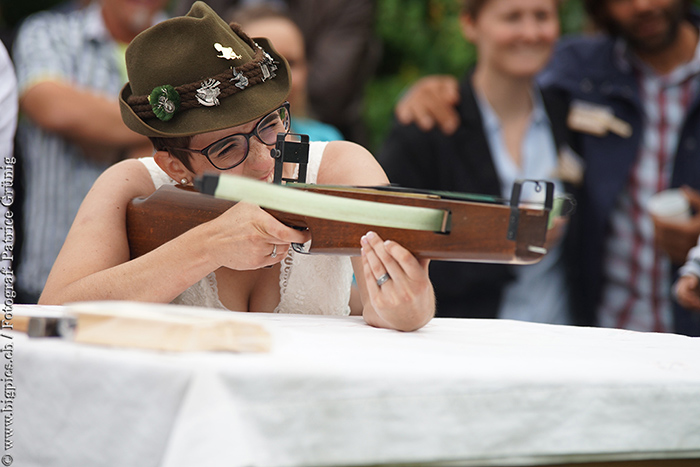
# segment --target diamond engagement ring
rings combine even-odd
[[[277,245],[275,244],[274,243],[272,251],[270,255],[270,257],[275,258],[277,255]]]

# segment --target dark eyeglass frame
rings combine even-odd
[[[165,150],[180,150],[204,155],[213,167],[222,171],[228,170],[236,167],[244,162],[248,157],[250,150],[250,137],[255,136],[263,145],[270,146],[276,143],[274,142],[268,144],[263,141],[259,134],[259,125],[271,115],[277,112],[284,108],[288,116],[288,124],[285,130],[285,134],[290,132],[291,122],[290,106],[289,102],[284,102],[281,106],[270,112],[261,118],[256,124],[252,132],[246,133],[240,133],[229,135],[214,142],[202,149],[181,148],[171,147],[164,147]],[[209,155],[211,148],[225,140],[234,138],[241,136],[246,138],[246,150],[245,154],[241,160],[230,166],[226,167],[219,167],[212,161]]]

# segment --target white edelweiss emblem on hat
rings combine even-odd
[[[243,56],[236,54],[232,47],[225,47],[219,43],[215,43],[214,48],[222,54],[216,56],[219,58],[224,58],[228,60],[241,59]]]
[[[218,97],[221,92],[218,86],[222,83],[218,81],[211,78],[204,82],[203,82],[201,87],[196,91],[196,98],[199,103],[204,106],[218,106],[219,102]]]

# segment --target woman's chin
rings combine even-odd
[[[547,61],[542,61],[536,62],[532,61],[527,63],[523,63],[521,66],[517,66],[517,64],[512,64],[506,72],[514,78],[522,80],[534,80],[537,75],[544,69],[547,64]]]

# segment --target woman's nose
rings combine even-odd
[[[267,166],[274,165],[274,159],[271,154],[271,150],[274,149],[274,145],[267,145],[263,143],[256,137],[252,137],[249,141],[249,149],[248,162],[255,167],[262,166]]]
[[[644,12],[649,10],[653,8],[652,4],[654,3],[650,0],[632,0],[632,5],[634,8],[636,12]]]
[[[530,41],[535,41],[539,39],[542,30],[542,26],[536,18],[527,17],[524,21],[522,25],[521,33],[524,38]]]

